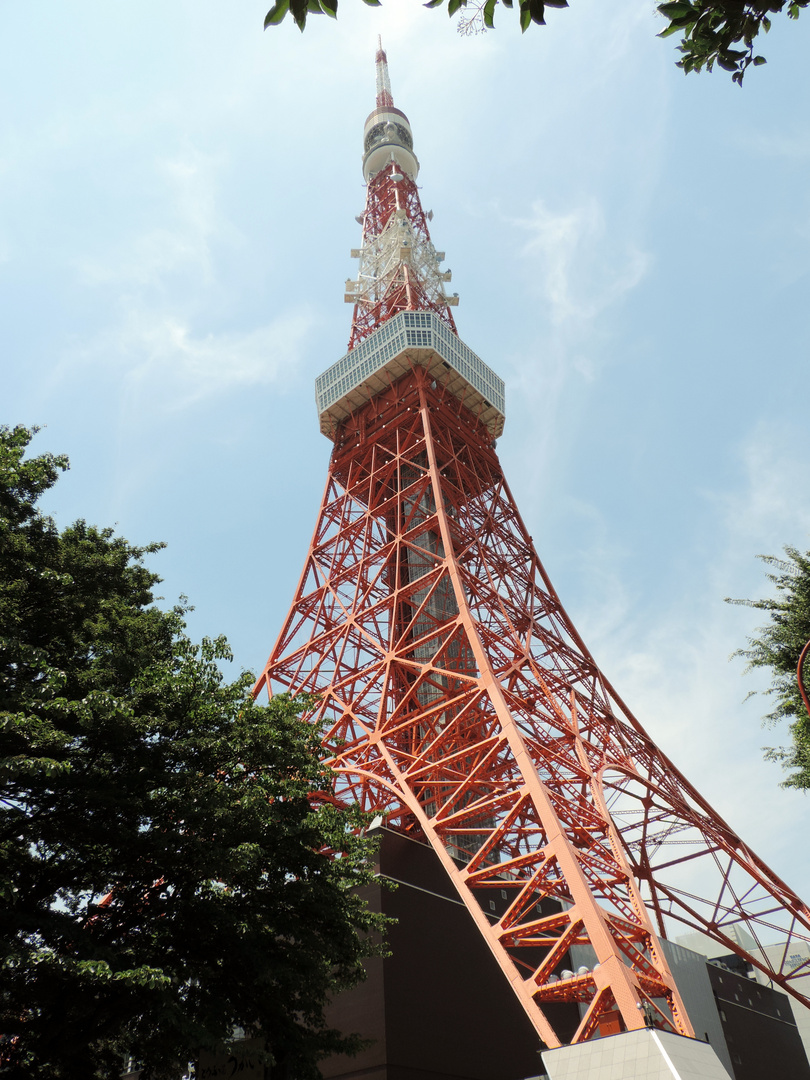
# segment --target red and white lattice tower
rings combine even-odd
[[[810,909],[754,854],[665,757],[614,691],[580,638],[547,577],[506,483],[494,447],[504,425],[504,383],[457,336],[442,271],[415,183],[418,169],[408,118],[393,105],[384,51],[377,52],[377,106],[365,124],[363,168],[368,187],[357,281],[347,282],[346,299],[355,305],[348,353],[316,380],[321,429],[334,443],[321,510],[289,615],[255,690],[317,693],[314,720],[322,724],[341,799],[384,817],[389,827],[429,841],[545,1045],[560,1046],[554,1002],[583,1004],[576,1043],[606,1032],[642,1027],[651,1011],[660,1027],[693,1034],[659,940],[680,927],[698,930],[759,968],[775,983],[809,1005],[796,986],[810,966],[792,956],[810,941]],[[495,895],[507,897],[504,914],[492,915]],[[586,961],[572,975],[570,949]]]

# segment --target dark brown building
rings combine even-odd
[[[394,890],[381,884],[368,891],[371,906],[399,920],[389,931],[390,957],[369,960],[367,982],[339,996],[328,1016],[329,1022],[345,1031],[357,1031],[375,1042],[356,1058],[334,1057],[320,1065],[325,1080],[519,1080],[541,1074],[540,1042],[503,975],[431,848],[382,828],[378,872],[397,886]],[[573,1034],[579,1019],[577,1006],[561,1005]],[[500,893],[496,889],[493,903],[500,908]]]

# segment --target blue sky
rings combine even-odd
[[[507,381],[507,427],[498,449],[515,496],[562,601],[605,672],[648,730],[716,808],[778,873],[810,900],[806,797],[779,790],[780,769],[762,761],[761,747],[782,737],[758,726],[767,702],[744,694],[762,684],[727,659],[759,622],[755,612],[723,604],[724,596],[760,596],[767,587],[756,553],[810,547],[808,356],[810,352],[809,19],[777,19],[762,49],[769,60],[738,89],[725,74],[683,77],[652,2],[580,0],[521,37],[514,13],[499,11],[494,32],[463,38],[443,11],[426,12],[416,0],[387,0],[379,10],[344,0],[338,22],[314,18],[303,37],[290,22],[263,34],[264,2],[65,0],[60,5],[0,3],[0,356],[4,423],[45,424],[36,447],[69,453],[73,466],[48,503],[58,520],[114,524],[131,542],[168,541],[155,563],[167,602],[190,596],[192,635],[227,633],[239,667],[260,668],[285,615],[315,520],[330,450],[315,417],[313,378],[345,352],[351,311],[342,299],[362,206],[361,127],[373,104],[376,34],[388,50],[395,101],[412,120],[424,204],[462,300],[456,314],[460,336]]]

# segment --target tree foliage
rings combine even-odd
[[[669,23],[659,36],[681,35],[678,49],[682,55],[676,64],[686,72],[712,70],[715,64],[732,74],[732,79],[740,85],[749,66],[760,66],[766,62],[763,56],[755,55],[754,43],[759,34],[770,31],[772,16],[787,10],[788,17],[795,20],[810,0],[675,0],[659,5],[657,10]],[[499,4],[508,9],[517,8],[521,30],[525,32],[532,24],[545,25],[546,9],[567,8],[567,0],[447,0],[446,7],[450,17],[457,15],[459,32],[470,34],[493,28],[496,9]],[[337,15],[338,0],[277,0],[265,18],[264,27],[280,24],[289,13],[303,32],[309,14]],[[428,0],[424,7],[433,8],[444,6],[446,0]],[[369,6],[380,6],[382,0],[363,0]]]
[[[775,698],[775,706],[765,718],[765,722],[772,725],[784,720],[790,721],[791,744],[787,747],[766,749],[766,757],[781,763],[789,774],[783,786],[810,790],[810,720],[801,698],[797,680],[797,666],[801,651],[810,638],[810,552],[803,555],[795,548],[786,546],[786,560],[773,556],[759,556],[775,572],[766,574],[777,593],[773,598],[756,600],[728,600],[729,603],[745,605],[768,613],[769,621],[757,630],[756,635],[748,639],[748,647],[734,653],[747,659],[747,669],[764,668],[771,672],[771,687],[765,692]],[[805,669],[805,689],[810,690],[810,673]]]
[[[765,57],[755,53],[754,44],[759,34],[770,31],[772,16],[787,10],[788,17],[795,20],[809,0],[688,0],[676,0],[658,6],[658,11],[669,20],[669,25],[659,36],[682,35],[678,48],[683,57],[676,62],[685,72],[706,70],[711,71],[715,63],[722,69],[732,73],[732,80],[740,85],[749,66],[760,66],[766,62]]]
[[[232,658],[224,638],[194,646],[185,633],[184,608],[164,611],[152,601],[157,578],[143,563],[160,545],[138,546],[79,521],[61,531],[36,505],[68,462],[52,455],[25,458],[31,431],[0,431],[0,864],[0,1073],[8,1078],[118,1077],[126,1054],[145,1065],[144,1077],[178,1077],[199,1049],[230,1051],[235,1026],[266,1040],[269,1056],[297,1078],[317,1077],[317,1059],[357,1043],[326,1026],[322,1009],[334,990],[358,981],[378,922],[353,890],[371,878],[368,844],[354,827],[362,822],[329,804],[332,777],[321,761],[319,734],[301,715],[308,701],[277,698],[264,707],[252,702],[249,673],[227,683],[219,664]]]

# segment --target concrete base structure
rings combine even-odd
[[[642,1029],[599,1039],[593,1041],[542,1052],[542,1060],[550,1080],[728,1080],[728,1073],[709,1044],[658,1030]]]

